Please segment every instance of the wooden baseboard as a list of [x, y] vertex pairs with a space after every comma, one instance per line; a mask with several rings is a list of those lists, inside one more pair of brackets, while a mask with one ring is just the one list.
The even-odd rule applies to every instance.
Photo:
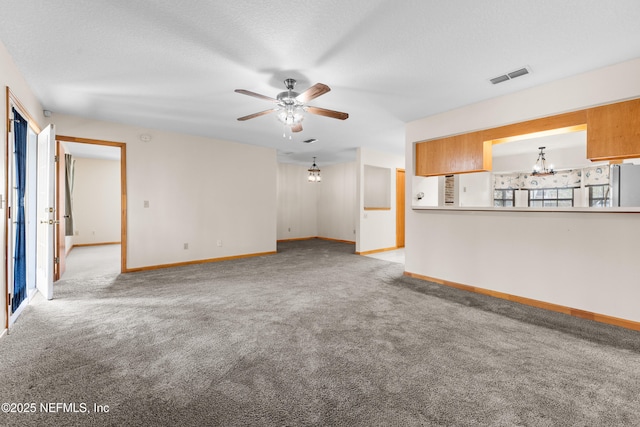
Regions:
[[471, 286], [417, 274], [404, 271], [404, 275], [418, 279], [428, 281], [458, 289], [485, 295], [539, 308], [569, 315], [598, 322], [621, 327], [637, 331], [640, 331], [640, 322], [615, 317], [564, 306], [546, 302], [496, 291]]
[[355, 242], [353, 241], [337, 239], [330, 238], [324, 237], [315, 237], [320, 240], [321, 240], [337, 242], [342, 243], [351, 244], [355, 244]]
[[118, 241], [116, 242], [107, 242], [95, 243], [77, 244], [73, 244], [71, 248], [72, 249], [75, 247], [83, 247], [96, 246], [111, 245], [120, 244], [122, 243]]
[[224, 257], [190, 261], [167, 264], [149, 266], [132, 268], [128, 268], [123, 272], [128, 273], [153, 270], [176, 267], [217, 262], [261, 256], [270, 255], [278, 253], [274, 251], [267, 252], [255, 253], [231, 256]]
[[394, 247], [393, 247], [378, 249], [366, 251], [359, 252], [355, 252], [355, 254], [360, 255], [367, 255], [389, 251], [400, 249], [396, 246]]
[[312, 237], [304, 237], [288, 239], [277, 240], [277, 243], [283, 243], [288, 242], [299, 241], [312, 240], [318, 238], [314, 236]]
[[355, 242], [353, 241], [343, 240], [324, 237], [314, 236], [312, 237], [307, 237], [288, 239], [277, 240], [277, 243], [289, 242], [296, 241], [300, 241], [317, 239], [322, 240], [338, 242], [340, 243], [355, 244]]
[[78, 244], [74, 244], [65, 252], [65, 256], [68, 256], [75, 247], [89, 247], [93, 246], [114, 245], [119, 245], [122, 243], [120, 242], [105, 242], [101, 243], [96, 243]]

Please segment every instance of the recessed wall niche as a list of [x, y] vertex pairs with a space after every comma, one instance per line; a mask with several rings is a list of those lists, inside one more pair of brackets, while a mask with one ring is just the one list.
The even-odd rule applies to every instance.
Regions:
[[392, 169], [368, 165], [364, 165], [364, 209], [374, 210], [377, 209], [391, 209], [391, 170]]

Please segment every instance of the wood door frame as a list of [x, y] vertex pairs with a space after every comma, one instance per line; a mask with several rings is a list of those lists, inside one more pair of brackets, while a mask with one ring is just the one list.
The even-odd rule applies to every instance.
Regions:
[[65, 156], [66, 152], [60, 141], [56, 137], [56, 156], [55, 169], [56, 183], [55, 187], [56, 215], [57, 224], [55, 225], [54, 240], [54, 274], [53, 278], [54, 282], [59, 280], [64, 273], [65, 269], [66, 249], [66, 206], [65, 202], [66, 194], [66, 160]]
[[[405, 246], [405, 214], [406, 192], [406, 180], [405, 169], [396, 168], [396, 247], [401, 248]], [[402, 175], [402, 179], [398, 178]]]
[[[56, 140], [66, 142], [90, 144], [115, 147], [120, 148], [120, 168], [121, 190], [121, 216], [120, 220], [121, 226], [121, 273], [127, 272], [127, 202], [126, 179], [126, 143], [102, 140], [91, 139], [75, 137], [71, 136], [57, 135]], [[60, 209], [58, 209], [58, 222], [65, 219], [60, 217]], [[58, 192], [60, 183], [56, 183]]]

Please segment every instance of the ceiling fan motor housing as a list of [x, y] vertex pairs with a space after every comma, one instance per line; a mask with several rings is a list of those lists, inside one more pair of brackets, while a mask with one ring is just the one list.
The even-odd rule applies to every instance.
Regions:
[[285, 91], [283, 92], [282, 92], [277, 95], [277, 99], [282, 106], [292, 105], [297, 104], [301, 105], [303, 104], [296, 100], [296, 97], [300, 94], [294, 91]]
[[296, 98], [299, 94], [293, 90], [296, 84], [296, 79], [288, 78], [284, 80], [285, 87], [287, 88], [287, 91], [282, 92], [277, 95], [277, 99], [282, 107], [297, 105], [303, 105]]

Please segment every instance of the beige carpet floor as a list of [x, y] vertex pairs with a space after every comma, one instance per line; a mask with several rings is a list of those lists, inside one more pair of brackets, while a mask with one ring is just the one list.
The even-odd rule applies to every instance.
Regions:
[[566, 316], [404, 277], [402, 264], [352, 254], [354, 245], [314, 240], [281, 244], [276, 255], [122, 275], [112, 269], [92, 270], [88, 256], [75, 271], [72, 258], [86, 255], [74, 249], [69, 260], [69, 273], [55, 286], [54, 301], [33, 300], [8, 335], [0, 339], [0, 395], [5, 403], [23, 404], [21, 412], [0, 413], [0, 425], [25, 426], [447, 426], [611, 426], [640, 425], [640, 333]]

